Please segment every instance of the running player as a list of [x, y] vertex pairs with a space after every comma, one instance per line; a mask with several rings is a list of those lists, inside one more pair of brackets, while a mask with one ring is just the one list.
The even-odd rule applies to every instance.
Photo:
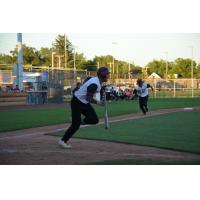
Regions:
[[148, 113], [148, 98], [149, 94], [148, 89], [151, 88], [153, 92], [153, 87], [149, 84], [143, 83], [145, 82], [141, 79], [139, 79], [138, 78], [136, 87], [133, 92], [134, 94], [133, 100], [134, 98], [134, 97], [138, 96], [139, 98], [139, 106], [142, 111], [145, 116], [147, 111]]
[[[102, 83], [107, 81], [109, 77], [109, 71], [107, 67], [100, 67], [97, 71], [97, 77], [93, 77], [86, 81], [74, 94], [71, 101], [72, 125], [71, 123], [71, 125], [67, 130], [62, 138], [58, 143], [61, 147], [66, 148], [71, 148], [71, 146], [68, 142], [75, 132], [79, 129], [80, 125], [91, 124], [97, 124], [99, 121], [98, 117], [95, 111], [91, 105], [92, 104], [97, 104], [103, 106], [104, 106], [104, 102], [99, 99], [99, 100], [95, 99], [95, 95], [97, 96], [100, 92]], [[82, 113], [85, 117], [82, 122], [81, 115]]]

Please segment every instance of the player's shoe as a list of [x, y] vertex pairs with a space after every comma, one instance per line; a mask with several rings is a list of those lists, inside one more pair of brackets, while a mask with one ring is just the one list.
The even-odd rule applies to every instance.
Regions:
[[72, 148], [72, 146], [71, 145], [66, 143], [62, 140], [59, 140], [58, 143], [60, 147], [67, 149]]

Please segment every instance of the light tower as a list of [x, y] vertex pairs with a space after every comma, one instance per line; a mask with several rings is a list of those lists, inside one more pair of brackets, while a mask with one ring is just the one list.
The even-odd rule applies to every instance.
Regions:
[[22, 91], [24, 89], [23, 84], [23, 58], [22, 43], [22, 33], [17, 33], [17, 50], [18, 52], [17, 63], [14, 67], [14, 74], [16, 78], [14, 84], [15, 84], [14, 86], [15, 88], [15, 85], [18, 85], [20, 91]]

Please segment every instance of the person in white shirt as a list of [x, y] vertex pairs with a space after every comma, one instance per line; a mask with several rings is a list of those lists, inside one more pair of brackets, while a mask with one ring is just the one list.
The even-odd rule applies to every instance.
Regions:
[[[95, 111], [91, 105], [92, 104], [97, 104], [103, 106], [104, 106], [104, 102], [94, 96], [98, 97], [100, 93], [102, 83], [107, 81], [109, 77], [109, 73], [110, 73], [107, 67], [100, 67], [97, 71], [97, 77], [93, 77], [88, 80], [82, 84], [80, 88], [76, 91], [75, 91], [71, 101], [71, 106], [72, 122], [71, 126], [67, 129], [64, 135], [60, 141], [58, 142], [61, 147], [66, 148], [71, 148], [71, 146], [68, 142], [75, 132], [79, 129], [80, 125], [91, 124], [97, 124], [99, 121], [98, 117]], [[84, 115], [85, 117], [82, 122], [81, 115]]]
[[149, 84], [143, 83], [145, 82], [141, 79], [139, 79], [138, 78], [136, 87], [133, 92], [134, 94], [133, 100], [134, 98], [134, 97], [138, 96], [139, 98], [139, 106], [142, 111], [145, 116], [146, 112], [148, 112], [148, 104], [147, 106], [148, 102], [149, 92], [148, 93], [149, 88], [151, 88], [153, 92], [153, 87]]

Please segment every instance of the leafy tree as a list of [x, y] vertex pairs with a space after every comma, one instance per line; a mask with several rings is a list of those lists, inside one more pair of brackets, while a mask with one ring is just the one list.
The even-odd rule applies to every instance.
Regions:
[[[177, 74], [180, 76], [178, 77], [185, 78], [191, 78], [191, 70], [192, 60], [190, 59], [177, 58], [174, 63], [172, 72], [175, 74]], [[197, 62], [193, 61], [194, 71], [194, 76], [197, 72], [196, 67], [196, 63]]]
[[[23, 60], [24, 64], [33, 64], [33, 62], [36, 56], [35, 51], [36, 53], [36, 49], [32, 47], [29, 47], [25, 45], [22, 46], [23, 50]], [[9, 52], [13, 55], [12, 56], [14, 61], [17, 62], [17, 56], [18, 54], [17, 47], [12, 51]]]
[[[66, 56], [65, 55], [65, 43], [66, 45], [66, 53], [67, 67], [69, 68], [73, 68], [73, 49], [74, 51], [72, 43], [69, 41], [67, 37], [66, 38], [66, 44], [65, 41], [65, 35], [58, 35], [58, 36], [53, 44], [52, 51], [53, 52], [54, 52], [58, 55]], [[64, 58], [62, 64], [64, 67]]]
[[[147, 66], [149, 68], [148, 70], [150, 74], [154, 72], [161, 76], [161, 77], [165, 77], [166, 73], [166, 61], [161, 59], [162, 60], [154, 60], [148, 63]], [[168, 72], [170, 71], [172, 66], [171, 67], [171, 63], [170, 66], [168, 61]]]
[[51, 64], [52, 49], [42, 47], [39, 52], [40, 54], [40, 59], [41, 65], [46, 66], [50, 66]]
[[113, 63], [113, 56], [111, 55], [107, 55], [105, 56], [94, 56], [96, 57], [92, 60], [96, 63], [97, 67], [99, 64], [100, 68], [102, 66], [108, 66], [109, 68], [109, 65]]
[[85, 69], [89, 71], [96, 71], [97, 70], [97, 66], [95, 61], [93, 60], [89, 60], [87, 61], [83, 64], [83, 68], [81, 69]]
[[13, 64], [13, 57], [9, 55], [4, 54], [0, 54], [0, 64]]

